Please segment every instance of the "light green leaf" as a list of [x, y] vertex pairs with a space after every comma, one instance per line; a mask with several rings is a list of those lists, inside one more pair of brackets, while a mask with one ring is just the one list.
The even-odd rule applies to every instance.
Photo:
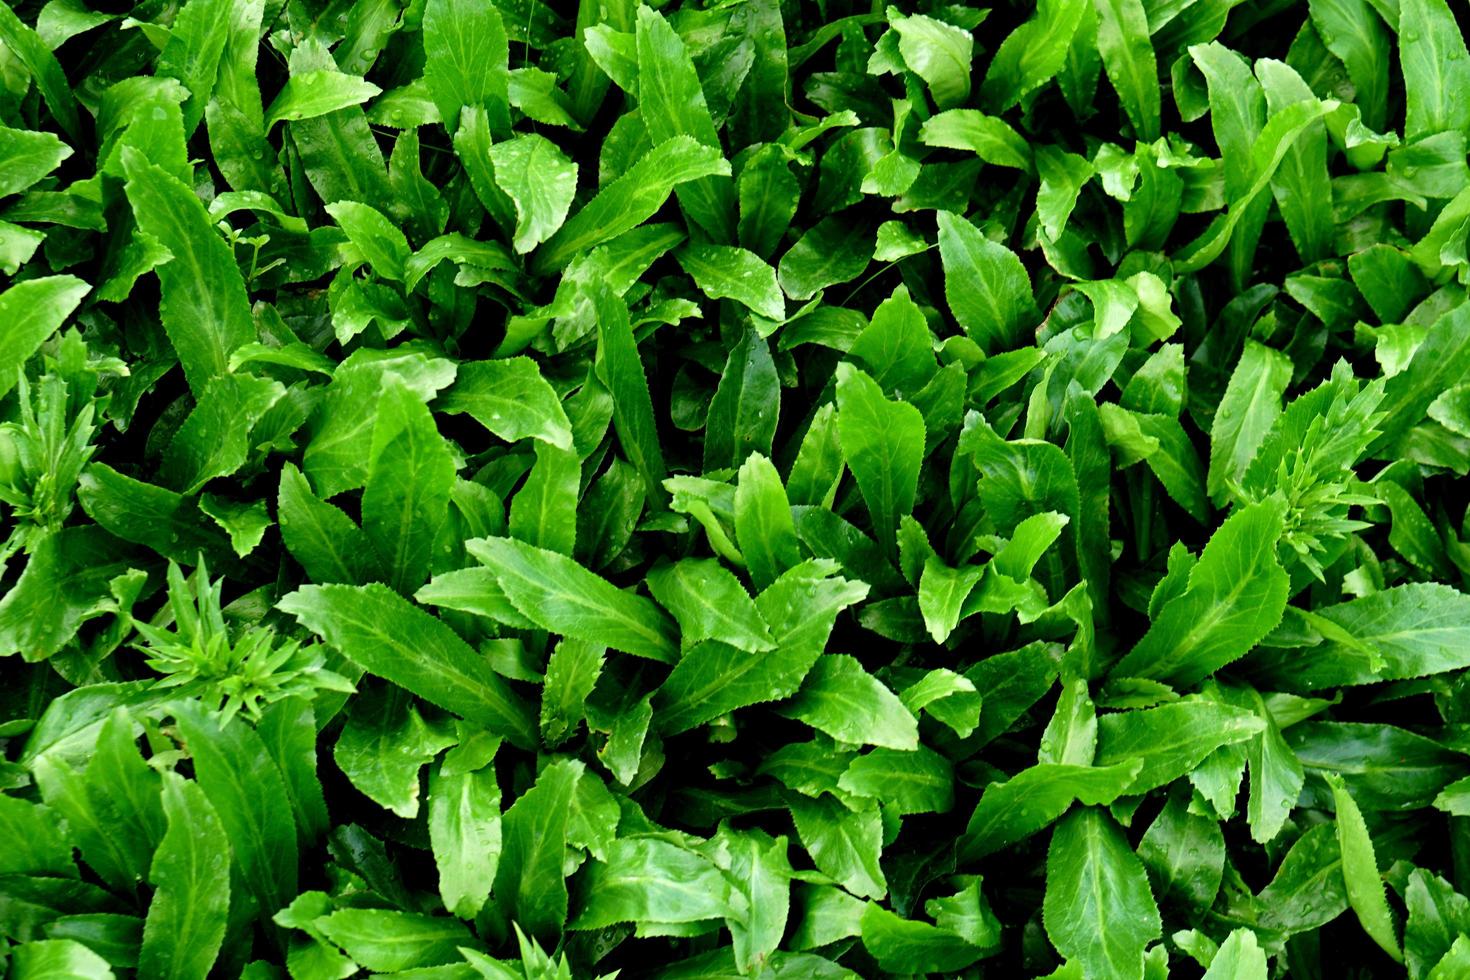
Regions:
[[892, 807], [900, 814], [949, 812], [954, 803], [954, 776], [949, 760], [922, 745], [915, 751], [903, 751], [887, 748], [877, 748], [853, 760], [839, 779], [838, 786], [844, 791], [860, 797], [874, 798]]
[[761, 316], [778, 321], [785, 318], [785, 301], [774, 269], [753, 252], [743, 248], [705, 244], [689, 244], [674, 253], [680, 264], [704, 294], [712, 299], [733, 299]]
[[387, 375], [377, 407], [368, 476], [361, 504], [364, 537], [375, 547], [393, 587], [404, 594], [414, 591], [427, 580], [437, 538], [448, 517], [448, 504], [456, 467], [448, 445], [438, 432], [431, 414], [419, 396], [396, 375]]
[[1470, 102], [1457, 96], [1470, 86], [1470, 55], [1454, 14], [1445, 0], [1400, 0], [1398, 25], [1400, 61], [1404, 79], [1405, 107], [1404, 139], [1409, 143], [1445, 131], [1454, 131], [1470, 135]]
[[1057, 826], [1048, 851], [1044, 919], [1047, 934], [1063, 957], [1080, 961], [1088, 975], [1105, 976], [1122, 980], [1141, 980], [1144, 976], [1144, 949], [1162, 934], [1162, 925], [1143, 867], [1113, 819], [1102, 809], [1088, 808], [1073, 812]]
[[1337, 816], [1337, 836], [1342, 855], [1342, 870], [1350, 903], [1365, 931], [1396, 962], [1403, 963], [1403, 957], [1377, 866], [1371, 836], [1356, 803], [1339, 775], [1329, 773], [1326, 778], [1332, 790]]
[[1281, 398], [1291, 378], [1292, 364], [1286, 356], [1254, 341], [1248, 340], [1217, 408], [1210, 432], [1210, 453], [1207, 490], [1217, 505], [1226, 500], [1229, 484], [1242, 479], [1251, 460], [1281, 413]]
[[458, 129], [462, 109], [480, 109], [486, 112], [491, 132], [500, 139], [510, 128], [508, 99], [509, 53], [506, 31], [498, 6], [466, 0], [429, 0], [422, 13], [424, 51], [426, 55], [424, 75], [427, 86], [447, 130], [452, 133]]
[[522, 134], [510, 140], [494, 144], [490, 151], [496, 183], [512, 202], [516, 212], [516, 225], [513, 243], [517, 253], [527, 253], [547, 239], [561, 227], [570, 208], [577, 186], [578, 166], [567, 158], [554, 143], [537, 134]]
[[409, 244], [403, 232], [376, 208], [359, 202], [343, 200], [328, 204], [326, 209], [350, 240], [379, 276], [397, 281], [404, 279], [406, 263], [411, 253]]
[[1112, 765], [1095, 767], [1069, 764], [1043, 763], [1023, 770], [1004, 782], [993, 783], [986, 787], [960, 841], [961, 853], [966, 860], [973, 860], [1002, 850], [1044, 828], [1068, 810], [1075, 800], [1090, 806], [1108, 805], [1128, 791], [1144, 764], [1139, 760], [1126, 760]]
[[180, 360], [191, 390], [201, 398], [210, 379], [229, 373], [229, 357], [238, 347], [257, 339], [243, 279], [228, 246], [216, 232], [205, 208], [189, 187], [130, 149], [122, 155], [127, 178], [126, 192], [140, 230], [154, 237], [174, 258], [156, 268], [162, 291], [161, 314], [164, 329]]
[[987, 115], [975, 109], [951, 109], [933, 115], [922, 124], [919, 134], [919, 140], [927, 146], [971, 151], [986, 163], [1013, 168], [1029, 172], [1032, 168], [1032, 155], [1030, 145], [1008, 124], [997, 117]]
[[646, 580], [650, 593], [679, 621], [682, 647], [686, 650], [706, 640], [713, 639], [752, 653], [775, 649], [775, 644], [753, 601], [735, 576], [714, 559], [685, 559], [650, 570]]
[[1282, 506], [1268, 500], [1238, 510], [1214, 533], [1190, 575], [1188, 588], [1180, 596], [1165, 604], [1145, 635], [1113, 669], [1114, 676], [1132, 676], [1158, 679], [1177, 684], [1192, 684], [1245, 655], [1278, 624], [1287, 599], [1288, 578], [1276, 560], [1276, 546], [1282, 531]]
[[799, 564], [801, 555], [786, 490], [774, 465], [764, 456], [753, 452], [740, 467], [735, 498], [735, 526], [737, 543], [746, 561], [752, 584], [759, 590], [769, 587], [783, 573]]
[[898, 47], [906, 67], [924, 79], [939, 109], [946, 109], [965, 101], [970, 93], [971, 62], [973, 57], [973, 39], [970, 33], [950, 24], [921, 14], [905, 16], [891, 9], [889, 15], [892, 28], [898, 35]]
[[730, 167], [722, 153], [687, 136], [676, 136], [657, 145], [570, 218], [538, 251], [534, 265], [535, 272], [544, 273], [562, 269], [575, 257], [641, 224], [659, 210], [676, 186], [711, 175], [729, 175]]
[[0, 126], [0, 197], [17, 193], [28, 188], [50, 173], [73, 153], [72, 149], [51, 133], [16, 129]]
[[836, 577], [836, 563], [813, 559], [788, 570], [755, 599], [777, 645], [774, 652], [754, 655], [720, 643], [704, 643], [685, 654], [659, 690], [657, 718], [661, 730], [672, 735], [696, 727], [737, 708], [791, 696], [822, 653], [839, 611], [867, 597], [868, 585]]
[[1470, 641], [1470, 597], [1447, 585], [1432, 583], [1410, 583], [1389, 588], [1340, 604], [1315, 608], [1304, 620], [1309, 635], [1319, 641], [1307, 651], [1264, 649], [1251, 659], [1253, 667], [1257, 664], [1285, 689], [1303, 691], [1415, 678], [1462, 669], [1470, 664], [1466, 646]]
[[1186, 700], [1147, 709], [1111, 713], [1100, 716], [1096, 763], [1099, 767], [1135, 760], [1143, 763], [1129, 791], [1135, 794], [1165, 785], [1190, 772], [1207, 756], [1219, 747], [1244, 741], [1264, 730], [1264, 724], [1254, 713], [1214, 702], [1201, 700]]
[[598, 929], [624, 922], [644, 924], [685, 923], [724, 917], [732, 912], [730, 885], [713, 862], [698, 853], [658, 838], [622, 838], [611, 844], [606, 859], [593, 862], [577, 881], [577, 910], [568, 927], [574, 930]]
[[792, 700], [778, 709], [781, 714], [802, 721], [842, 742], [879, 746], [904, 751], [914, 751], [918, 746], [917, 721], [894, 693], [865, 670], [856, 658], [843, 655], [827, 655], [820, 658], [807, 675], [800, 689]]
[[230, 897], [231, 845], [216, 810], [198, 783], [186, 781], [175, 772], [163, 773], [162, 800], [169, 827], [153, 857], [149, 880], [156, 890], [147, 910], [137, 968], [144, 974], [170, 980], [203, 980], [210, 972], [225, 937]]
[[467, 928], [452, 919], [384, 909], [364, 908], [345, 908], [318, 919], [313, 924], [322, 934], [345, 950], [351, 958], [368, 969], [385, 972], [427, 967], [461, 961], [458, 946], [473, 944], [473, 940]]
[[492, 765], [471, 771], [451, 774], [440, 768], [432, 769], [429, 780], [428, 811], [428, 831], [439, 878], [439, 892], [446, 908], [458, 918], [472, 918], [485, 905], [496, 877], [502, 844], [501, 794]]
[[1097, 45], [1108, 76], [1139, 139], [1147, 142], [1159, 138], [1161, 97], [1155, 53], [1151, 42], [1148, 17], [1141, 0], [1094, 0], [1097, 17]]
[[1264, 980], [1268, 977], [1266, 954], [1259, 944], [1254, 932], [1247, 928], [1240, 928], [1231, 932], [1216, 954], [1204, 976], [1204, 980]]
[[527, 357], [513, 357], [508, 359], [470, 362], [460, 364], [454, 385], [435, 402], [436, 410], [452, 413], [467, 413], [508, 443], [528, 437], [536, 438], [568, 451], [573, 447], [571, 426], [560, 400], [542, 375], [535, 361]]
[[382, 89], [360, 77], [333, 70], [311, 70], [291, 76], [266, 111], [265, 127], [268, 132], [277, 122], [316, 118], [346, 107], [359, 105], [380, 94]]
[[952, 313], [966, 333], [989, 354], [1012, 349], [1018, 345], [1024, 331], [1035, 325], [1038, 315], [1027, 273], [1015, 254], [1004, 246], [990, 240], [969, 221], [946, 211], [937, 213], [939, 228], [939, 246], [945, 273], [945, 293]]
[[60, 326], [90, 290], [90, 286], [78, 278], [69, 275], [37, 278], [14, 284], [0, 294], [0, 319], [7, 325], [0, 343], [0, 398], [14, 387], [19, 369]]
[[495, 573], [503, 591], [523, 616], [552, 632], [606, 645], [612, 649], [665, 662], [675, 661], [674, 624], [646, 598], [620, 589], [576, 563], [573, 559], [507, 538], [484, 538], [467, 540], [466, 549]]
[[889, 555], [896, 554], [896, 535], [899, 519], [913, 511], [926, 431], [921, 414], [912, 405], [887, 399], [875, 381], [862, 371], [844, 362], [837, 367], [838, 432], [844, 457], [857, 482], [868, 509], [875, 537]]
[[786, 800], [801, 841], [818, 869], [837, 881], [850, 892], [861, 897], [881, 899], [887, 891], [887, 882], [880, 864], [883, 842], [882, 821], [877, 805], [867, 800], [868, 805], [856, 810], [850, 809], [828, 793], [816, 799], [799, 794], [787, 794]]
[[524, 747], [536, 744], [536, 723], [531, 707], [481, 657], [449, 627], [378, 583], [364, 586], [307, 585], [283, 597], [277, 605], [319, 635], [357, 665]]
[[572, 758], [553, 762], [540, 772], [535, 785], [521, 796], [504, 815], [502, 823], [503, 848], [492, 892], [508, 917], [527, 932], [546, 940], [560, 935], [567, 916], [569, 898], [564, 873], [569, 814], [578, 781], [586, 776], [584, 764]]

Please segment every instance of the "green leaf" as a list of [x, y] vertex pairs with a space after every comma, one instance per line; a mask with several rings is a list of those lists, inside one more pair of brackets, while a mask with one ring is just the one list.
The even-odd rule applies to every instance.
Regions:
[[1308, 655], [1284, 649], [1262, 649], [1252, 659], [1253, 667], [1258, 665], [1277, 683], [1288, 689], [1303, 691], [1415, 678], [1462, 669], [1466, 664], [1466, 615], [1470, 608], [1470, 597], [1448, 586], [1429, 583], [1412, 583], [1389, 588], [1345, 603], [1317, 608], [1301, 618], [1312, 644]]
[[782, 574], [799, 564], [801, 557], [787, 492], [774, 465], [764, 456], [753, 452], [740, 467], [735, 500], [735, 527], [738, 543], [754, 586], [759, 590], [768, 587]]
[[148, 879], [156, 890], [147, 910], [137, 968], [149, 975], [164, 978], [205, 978], [216, 960], [225, 936], [230, 898], [230, 843], [221, 820], [200, 785], [169, 771], [163, 774], [162, 800], [169, 827], [154, 856]]
[[174, 257], [157, 269], [162, 292], [161, 313], [164, 328], [179, 358], [192, 391], [201, 398], [210, 379], [229, 373], [229, 357], [237, 348], [256, 339], [244, 282], [228, 247], [215, 232], [204, 207], [190, 189], [167, 172], [133, 152], [124, 151], [123, 160], [127, 178], [127, 196], [140, 229], [158, 241]]
[[534, 269], [542, 273], [561, 269], [576, 256], [641, 224], [659, 210], [675, 187], [702, 177], [730, 174], [730, 166], [719, 152], [687, 136], [677, 136], [661, 142], [618, 178], [607, 185], [543, 244], [536, 257]]
[[743, 248], [705, 244], [689, 244], [676, 253], [677, 260], [704, 294], [712, 299], [733, 299], [766, 319], [779, 320], [785, 319], [785, 301], [774, 269], [753, 252]]
[[38, 90], [63, 130], [74, 140], [79, 140], [82, 136], [77, 105], [66, 75], [49, 47], [35, 31], [23, 23], [7, 3], [0, 12], [0, 39], [35, 80]]
[[365, 586], [333, 585], [306, 585], [282, 598], [277, 607], [293, 616], [360, 667], [521, 745], [534, 745], [537, 739], [533, 710], [453, 630], [376, 582]]
[[1441, 877], [1417, 867], [1409, 876], [1403, 895], [1408, 912], [1404, 933], [1404, 953], [1410, 976], [1424, 976], [1448, 954], [1460, 933], [1470, 933], [1470, 902]]
[[412, 252], [403, 232], [372, 206], [354, 201], [338, 201], [325, 206], [328, 212], [341, 228], [351, 243], [379, 276], [397, 281], [405, 278], [405, 266]]
[[15, 194], [32, 186], [54, 170], [74, 152], [54, 134], [16, 129], [0, 126], [0, 196]]
[[586, 700], [591, 694], [603, 669], [605, 649], [602, 645], [585, 641], [564, 639], [554, 649], [547, 663], [542, 697], [540, 721], [543, 740], [550, 745], [559, 744], [575, 732], [577, 725], [586, 716]]
[[931, 973], [963, 970], [984, 955], [982, 950], [951, 931], [923, 922], [906, 920], [877, 904], [869, 903], [861, 918], [862, 940], [864, 946], [883, 969], [895, 972]]
[[926, 813], [943, 813], [952, 809], [954, 798], [954, 777], [949, 760], [929, 749], [920, 745], [916, 751], [902, 751], [889, 748], [877, 748], [853, 760], [839, 779], [838, 786], [845, 792], [861, 797], [873, 798], [893, 807], [899, 814]]
[[[642, 119], [654, 144], [687, 136], [705, 146], [718, 149], [720, 145], [699, 76], [682, 40], [662, 14], [646, 6], [638, 7], [635, 40], [637, 64], [637, 95]], [[675, 190], [680, 204], [691, 221], [717, 242], [730, 242], [735, 236], [735, 191], [727, 171], [698, 178]]]
[[680, 626], [681, 645], [686, 650], [706, 640], [713, 639], [753, 654], [774, 649], [775, 643], [755, 604], [737, 578], [714, 559], [685, 559], [678, 562], [653, 569], [647, 577], [648, 588], [656, 600], [673, 614]]
[[1312, 23], [1327, 48], [1343, 62], [1355, 89], [1355, 102], [1361, 110], [1363, 123], [1376, 133], [1384, 129], [1388, 105], [1390, 57], [1390, 34], [1368, 0], [1309, 0], [1309, 11]]
[[568, 816], [577, 782], [586, 774], [582, 763], [568, 758], [548, 765], [539, 775], [535, 784], [505, 812], [502, 822], [503, 845], [493, 891], [508, 917], [534, 936], [546, 938], [559, 936], [566, 921], [569, 897], [563, 870], [567, 843]]
[[1151, 42], [1148, 17], [1141, 0], [1093, 0], [1098, 20], [1097, 45], [1108, 76], [1139, 139], [1149, 142], [1159, 137], [1161, 97], [1155, 53]]
[[383, 909], [363, 908], [345, 908], [318, 919], [313, 924], [322, 934], [345, 950], [351, 958], [366, 968], [377, 971], [405, 971], [420, 967], [428, 967], [461, 961], [458, 946], [472, 944], [471, 934], [463, 925], [451, 919]]
[[0, 294], [0, 316], [8, 326], [0, 346], [0, 398], [8, 393], [16, 383], [17, 372], [77, 307], [90, 288], [85, 282], [72, 276], [52, 276], [28, 280], [12, 285]]
[[[258, 734], [237, 715], [221, 728], [205, 709], [192, 702], [179, 702], [172, 709], [193, 761], [195, 777], [222, 825], [241, 880], [265, 912], [271, 913], [285, 906], [296, 893], [298, 850], [296, 833], [285, 783]], [[200, 841], [179, 842], [178, 846], [196, 854]], [[191, 914], [197, 908], [192, 901], [188, 909], [169, 914]], [[192, 822], [185, 832], [192, 836], [200, 827]]]
[[490, 152], [496, 183], [513, 203], [516, 211], [516, 223], [513, 245], [518, 254], [528, 252], [547, 239], [561, 227], [571, 206], [577, 184], [578, 167], [564, 155], [555, 144], [537, 134], [526, 134], [492, 145]]
[[265, 112], [265, 127], [267, 131], [280, 121], [312, 119], [347, 107], [359, 105], [380, 94], [382, 89], [359, 76], [331, 70], [311, 70], [291, 76]]
[[788, 793], [787, 803], [800, 838], [818, 870], [834, 879], [855, 896], [882, 899], [888, 887], [880, 861], [883, 846], [882, 819], [875, 803], [855, 810], [849, 808], [828, 793], [816, 798]]
[[294, 465], [287, 463], [282, 469], [277, 500], [277, 516], [284, 545], [315, 582], [356, 584], [363, 580], [365, 568], [373, 563], [368, 559], [372, 547], [365, 535], [344, 512], [314, 495], [306, 478]]
[[834, 217], [829, 217], [813, 226], [783, 255], [778, 265], [778, 281], [788, 297], [800, 301], [808, 300], [827, 287], [852, 281], [866, 270], [872, 258], [876, 241], [875, 234], [861, 229], [853, 230]]
[[1149, 873], [1155, 896], [1162, 905], [1181, 904], [1193, 909], [1207, 909], [1213, 904], [1220, 889], [1226, 856], [1226, 844], [1219, 824], [1208, 816], [1191, 812], [1190, 791], [1173, 793], [1140, 840], [1137, 852]]
[[923, 15], [905, 16], [893, 10], [889, 15], [892, 28], [898, 35], [898, 48], [907, 67], [925, 81], [937, 105], [943, 110], [966, 100], [970, 92], [970, 76], [973, 53], [973, 39], [969, 33], [951, 24]]
[[1361, 813], [1340, 776], [1328, 775], [1328, 782], [1332, 789], [1337, 815], [1337, 835], [1342, 854], [1342, 869], [1349, 901], [1366, 933], [1398, 963], [1404, 960], [1377, 867], [1372, 840]]
[[912, 405], [888, 400], [872, 377], [844, 362], [837, 369], [838, 432], [844, 457], [858, 484], [871, 519], [875, 536], [888, 555], [896, 554], [896, 535], [899, 519], [913, 511], [925, 437], [923, 418]]
[[598, 323], [598, 363], [602, 379], [611, 393], [613, 401], [612, 421], [624, 454], [643, 476], [646, 494], [655, 501], [665, 500], [662, 484], [665, 467], [646, 374], [640, 358], [624, 301], [599, 281], [592, 286], [591, 296]]
[[925, 561], [919, 584], [918, 600], [927, 630], [936, 643], [944, 643], [960, 620], [967, 599], [986, 572], [986, 565], [967, 565], [957, 569], [950, 568], [935, 556], [930, 556]]
[[768, 344], [754, 328], [747, 328], [730, 351], [718, 385], [710, 401], [705, 426], [704, 469], [708, 471], [740, 466], [753, 453], [770, 454], [779, 419], [780, 381]]
[[[1272, 191], [1296, 249], [1303, 262], [1313, 262], [1332, 253], [1334, 225], [1330, 179], [1327, 168], [1327, 134], [1325, 126], [1319, 123], [1306, 128], [1287, 152], [1271, 181]], [[1270, 59], [1261, 59], [1256, 64], [1255, 71], [1265, 95], [1268, 113], [1278, 113], [1291, 104], [1313, 101], [1315, 97], [1307, 83], [1289, 65]]]
[[233, 474], [246, 464], [250, 455], [252, 430], [287, 393], [279, 382], [246, 374], [226, 374], [210, 379], [200, 394], [196, 406], [176, 432], [164, 456], [162, 470], [166, 482], [179, 488], [186, 496], [196, 493], [211, 480]]
[[996, 51], [986, 72], [981, 91], [982, 98], [1000, 110], [1009, 109], [1035, 89], [1051, 80], [1063, 67], [1073, 37], [1082, 19], [1087, 0], [1048, 0], [1038, 4], [1034, 16], [1009, 34]]
[[502, 439], [512, 443], [531, 436], [565, 451], [572, 448], [572, 430], [561, 401], [542, 375], [535, 361], [525, 357], [513, 357], [508, 359], [469, 362], [459, 366], [454, 385], [435, 402], [435, 409], [450, 413], [467, 413]]
[[1268, 975], [1266, 954], [1259, 944], [1255, 933], [1246, 927], [1231, 932], [1216, 954], [1205, 974], [1205, 980], [1265, 980]]
[[428, 830], [439, 878], [439, 892], [446, 908], [458, 918], [473, 918], [487, 902], [497, 872], [502, 845], [501, 795], [493, 767], [487, 766], [468, 772], [449, 774], [439, 767], [430, 772], [428, 796]]
[[1217, 408], [1210, 432], [1210, 454], [1207, 487], [1210, 497], [1219, 505], [1226, 497], [1229, 483], [1241, 481], [1252, 458], [1281, 414], [1281, 399], [1292, 375], [1292, 364], [1286, 356], [1263, 345], [1248, 340]]
[[866, 597], [868, 586], [835, 576], [836, 563], [812, 559], [787, 571], [756, 598], [756, 606], [770, 627], [777, 650], [757, 656], [720, 643], [704, 643], [685, 653], [657, 693], [658, 719], [661, 730], [672, 735], [701, 725], [737, 708], [792, 696], [821, 654], [840, 611]]
[[466, 541], [467, 550], [493, 571], [502, 589], [519, 612], [546, 630], [600, 644], [638, 656], [668, 662], [676, 660], [673, 623], [646, 598], [619, 589], [567, 557], [506, 538], [483, 538]]
[[[1010, 167], [1028, 172], [1032, 170], [1032, 151], [1025, 139], [1003, 120], [972, 109], [951, 109], [935, 114], [924, 122], [919, 133], [920, 141], [928, 146], [971, 151], [988, 164]], [[941, 217], [949, 212], [939, 211]]]
[[1405, 105], [1404, 138], [1408, 142], [1449, 130], [1470, 134], [1470, 106], [1453, 95], [1470, 83], [1470, 57], [1454, 15], [1445, 0], [1402, 0], [1399, 8], [1398, 30], [1401, 67], [1404, 79]]
[[605, 860], [594, 861], [578, 879], [577, 910], [568, 926], [574, 930], [597, 929], [624, 922], [643, 924], [677, 924], [724, 917], [731, 911], [731, 886], [710, 859], [667, 841], [651, 838], [622, 838], [613, 843]]
[[952, 313], [966, 333], [989, 354], [1014, 348], [1025, 330], [1034, 325], [1038, 317], [1028, 277], [1018, 258], [1006, 247], [990, 240], [969, 222], [948, 212], [939, 211], [939, 245], [945, 273], [945, 293]]
[[1137, 760], [1143, 763], [1131, 787], [1134, 794], [1165, 785], [1193, 770], [1204, 758], [1219, 747], [1247, 740], [1264, 729], [1264, 723], [1253, 713], [1206, 700], [1176, 702], [1148, 709], [1107, 714], [1100, 717], [1096, 766], [1106, 766], [1125, 761]]
[[365, 693], [353, 702], [352, 713], [337, 739], [333, 754], [338, 767], [357, 789], [375, 802], [406, 819], [413, 819], [418, 813], [421, 789], [420, 770], [446, 748], [454, 744], [453, 737], [426, 724], [406, 693], [392, 688], [385, 688], [379, 692]]
[[447, 130], [453, 132], [457, 129], [462, 109], [481, 109], [486, 112], [491, 130], [498, 138], [509, 129], [508, 83], [509, 53], [506, 31], [499, 8], [492, 4], [469, 3], [464, 0], [430, 0], [423, 9], [423, 40], [426, 57], [425, 82]]
[[1276, 560], [1276, 546], [1282, 532], [1282, 508], [1274, 502], [1262, 502], [1238, 510], [1213, 535], [1189, 577], [1187, 590], [1164, 605], [1139, 643], [1113, 668], [1114, 676], [1136, 676], [1183, 684], [1195, 683], [1248, 653], [1280, 620], [1288, 593], [1288, 578]]
[[82, 943], [69, 939], [46, 939], [21, 944], [13, 953], [10, 975], [18, 980], [113, 980], [115, 975], [105, 960]]
[[978, 858], [1001, 850], [1046, 827], [1069, 809], [1076, 800], [1088, 805], [1108, 805], [1129, 790], [1142, 767], [1141, 760], [1129, 760], [1108, 766], [1095, 767], [1080, 765], [1043, 763], [1023, 770], [1004, 782], [993, 783], [986, 787], [961, 839], [961, 853], [968, 859]]
[[1089, 974], [1122, 978], [1143, 978], [1145, 946], [1162, 935], [1161, 922], [1142, 864], [1134, 854], [1116, 823], [1105, 811], [1095, 808], [1076, 810], [1057, 826], [1048, 851], [1044, 922], [1047, 934], [1063, 957], [1079, 960]]
[[509, 517], [509, 529], [512, 536], [529, 544], [568, 555], [573, 551], [576, 539], [577, 523], [576, 519], [581, 472], [580, 462], [575, 452], [559, 449], [545, 442], [536, 442], [535, 448], [536, 461], [525, 481], [512, 499]]
[[894, 693], [865, 670], [855, 658], [843, 655], [827, 655], [817, 659], [794, 698], [778, 710], [782, 715], [800, 720], [842, 742], [872, 745], [905, 751], [918, 749], [917, 721]]

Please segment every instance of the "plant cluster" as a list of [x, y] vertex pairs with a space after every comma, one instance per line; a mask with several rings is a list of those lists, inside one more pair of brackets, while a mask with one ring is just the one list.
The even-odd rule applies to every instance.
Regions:
[[1470, 976], [1470, 193], [1470, 60], [1452, 0], [579, 0], [9, 0], [0, 6], [0, 969], [11, 978], [447, 980], [979, 977], [1121, 980]]

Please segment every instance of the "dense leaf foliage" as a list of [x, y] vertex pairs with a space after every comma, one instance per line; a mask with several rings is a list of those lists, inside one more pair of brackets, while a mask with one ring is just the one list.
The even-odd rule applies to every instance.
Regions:
[[800, 0], [6, 0], [0, 21], [0, 974], [38, 978], [430, 978], [995, 976], [1119, 980], [1470, 976], [1470, 253], [1470, 63], [1454, 0], [1006, 0], [999, 2]]

